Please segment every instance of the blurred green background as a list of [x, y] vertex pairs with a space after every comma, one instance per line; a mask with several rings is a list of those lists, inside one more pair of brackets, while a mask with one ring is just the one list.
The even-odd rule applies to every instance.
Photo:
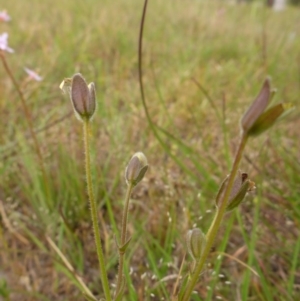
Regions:
[[[16, 51], [12, 54], [6, 53], [5, 58], [22, 91], [31, 113], [47, 176], [45, 183], [19, 96], [4, 68], [0, 68], [0, 300], [84, 300], [75, 281], [48, 244], [46, 235], [53, 240], [95, 294], [102, 296], [85, 183], [81, 124], [74, 117], [68, 96], [62, 94], [58, 84], [78, 71], [90, 82], [95, 82], [99, 106], [92, 125], [92, 145], [93, 177], [99, 208], [100, 224], [110, 282], [115, 283], [118, 255], [114, 237], [119, 228], [126, 185], [124, 178], [125, 167], [134, 152], [143, 151], [148, 159], [150, 167], [145, 179], [134, 191], [129, 214], [129, 234], [133, 237], [127, 255], [127, 285], [125, 300], [170, 300], [185, 252], [185, 232], [196, 225], [206, 232], [213, 217], [214, 201], [219, 185], [228, 173], [239, 138], [239, 119], [258, 93], [266, 76], [270, 76], [277, 91], [274, 102], [285, 101], [297, 107], [288, 117], [261, 136], [249, 141], [241, 167], [257, 185], [256, 191], [250, 194], [240, 208], [227, 215], [192, 300], [300, 300], [300, 183], [299, 118], [300, 72], [300, 6], [290, 6], [278, 13], [259, 1], [237, 3], [233, 1], [150, 1], [145, 24], [143, 58], [145, 94], [151, 117], [158, 127], [163, 146], [153, 135], [143, 110], [138, 81], [138, 37], [143, 1], [134, 0], [38, 1], [0, 1], [0, 10], [6, 9], [13, 20], [0, 23], [0, 33], [9, 32], [9, 46]], [[28, 79], [23, 67], [35, 69], [44, 79], [40, 82]], [[189, 270], [188, 256], [183, 268], [184, 274]]]

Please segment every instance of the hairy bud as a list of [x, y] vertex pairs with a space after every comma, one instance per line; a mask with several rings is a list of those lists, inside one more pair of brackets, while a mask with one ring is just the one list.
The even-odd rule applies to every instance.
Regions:
[[61, 83], [60, 88], [65, 92], [69, 93], [74, 110], [75, 113], [79, 120], [83, 121], [84, 120], [91, 120], [95, 113], [97, 104], [96, 101], [96, 97], [95, 86], [93, 82], [88, 85], [80, 73], [73, 75], [72, 79], [67, 78]]
[[138, 152], [133, 155], [126, 168], [125, 173], [125, 178], [128, 185], [131, 184], [135, 186], [142, 180], [148, 168], [148, 164], [146, 156], [141, 152]]

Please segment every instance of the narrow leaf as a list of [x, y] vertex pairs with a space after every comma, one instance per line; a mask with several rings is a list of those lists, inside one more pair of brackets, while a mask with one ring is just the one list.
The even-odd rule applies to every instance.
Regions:
[[188, 283], [189, 278], [189, 274], [185, 275], [182, 281], [182, 282], [178, 295], [178, 300], [181, 301], [183, 297], [184, 293]]
[[132, 238], [131, 236], [125, 243], [125, 244], [120, 247], [119, 248], [120, 253], [125, 253], [126, 250]]

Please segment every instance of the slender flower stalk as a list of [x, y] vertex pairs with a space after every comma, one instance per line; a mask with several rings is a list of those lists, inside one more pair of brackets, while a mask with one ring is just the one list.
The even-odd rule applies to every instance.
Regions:
[[105, 262], [101, 243], [100, 236], [97, 213], [97, 208], [93, 190], [91, 174], [90, 155], [89, 135], [90, 131], [90, 123], [88, 118], [84, 118], [83, 123], [84, 144], [85, 158], [85, 162], [86, 176], [88, 196], [90, 201], [91, 216], [93, 227], [94, 234], [97, 253], [99, 264], [100, 272], [100, 276], [103, 288], [106, 301], [111, 301], [112, 299], [110, 294], [109, 285], [107, 274], [105, 266]]
[[214, 219], [208, 232], [206, 235], [206, 244], [201, 257], [197, 262], [188, 284], [184, 293], [181, 301], [188, 301], [195, 286], [198, 280], [198, 278], [203, 268], [212, 246], [225, 213], [226, 213], [226, 209], [228, 201], [234, 182], [242, 156], [244, 149], [246, 145], [248, 136], [243, 133], [242, 135], [232, 168], [224, 194], [223, 201], [222, 199], [219, 206], [217, 209]]
[[78, 73], [71, 78], [64, 79], [60, 86], [61, 90], [68, 92], [72, 103], [75, 115], [83, 124], [84, 151], [85, 153], [85, 168], [87, 185], [87, 189], [91, 212], [91, 216], [98, 260], [100, 272], [100, 277], [105, 297], [105, 301], [112, 301], [107, 274], [100, 236], [100, 232], [98, 223], [97, 208], [93, 189], [91, 173], [90, 152], [90, 144], [89, 140], [90, 130], [90, 122], [95, 114], [96, 108], [97, 107], [95, 86], [94, 83], [87, 84], [82, 75]]
[[119, 294], [122, 287], [123, 272], [124, 258], [125, 252], [126, 251], [121, 248], [126, 244], [127, 234], [127, 230], [128, 212], [130, 197], [134, 186], [131, 182], [127, 187], [126, 195], [125, 198], [125, 202], [123, 212], [121, 231], [121, 239], [119, 249], [119, 261], [118, 274], [116, 290], [115, 295], [116, 296]]
[[121, 239], [119, 247], [119, 267], [118, 272], [117, 285], [115, 295], [115, 300], [121, 300], [124, 286], [123, 274], [124, 258], [125, 253], [128, 246], [131, 238], [127, 239], [127, 229], [128, 213], [130, 197], [133, 189], [143, 178], [148, 169], [148, 164], [146, 156], [142, 152], [138, 152], [133, 155], [126, 168], [125, 173], [125, 177], [127, 185], [127, 189], [125, 198], [125, 202], [123, 212], [122, 222], [121, 229]]

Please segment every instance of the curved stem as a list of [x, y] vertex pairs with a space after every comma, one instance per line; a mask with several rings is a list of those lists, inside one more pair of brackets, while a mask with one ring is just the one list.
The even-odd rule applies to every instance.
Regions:
[[172, 154], [172, 153], [169, 148], [169, 147], [163, 140], [160, 136], [158, 132], [157, 127], [153, 121], [150, 115], [150, 113], [147, 105], [146, 100], [144, 89], [143, 78], [143, 59], [142, 61], [143, 55], [142, 56], [143, 50], [143, 35], [146, 16], [148, 1], [149, 0], [145, 0], [144, 3], [141, 21], [140, 24], [140, 29], [138, 43], [138, 74], [140, 90], [142, 103], [149, 126], [155, 137], [169, 156], [188, 174], [194, 177], [194, 176], [190, 170], [178, 159], [176, 155]]
[[124, 257], [125, 251], [121, 250], [120, 248], [122, 248], [127, 241], [126, 240], [127, 229], [128, 211], [130, 198], [133, 187], [132, 183], [128, 183], [125, 199], [125, 202], [123, 212], [122, 222], [121, 231], [121, 239], [119, 247], [119, 264], [118, 274], [116, 291], [115, 296], [117, 296], [120, 291], [122, 282], [122, 276], [124, 261]]
[[206, 235], [207, 242], [201, 258], [197, 263], [195, 267], [194, 271], [188, 284], [182, 299], [181, 301], [188, 301], [195, 286], [198, 280], [198, 278], [202, 270], [210, 251], [218, 231], [224, 215], [225, 214], [228, 200], [238, 169], [247, 140], [247, 135], [243, 134], [241, 138], [234, 162], [232, 167], [223, 199], [216, 213], [213, 221]]
[[105, 266], [105, 262], [101, 243], [100, 236], [97, 213], [97, 208], [95, 200], [93, 191], [91, 173], [90, 160], [90, 156], [89, 135], [90, 127], [89, 120], [85, 119], [83, 122], [84, 132], [84, 139], [85, 161], [86, 175], [88, 195], [90, 202], [91, 215], [95, 240], [96, 247], [99, 264], [100, 272], [100, 276], [103, 288], [106, 301], [112, 301], [110, 293], [108, 280]]

